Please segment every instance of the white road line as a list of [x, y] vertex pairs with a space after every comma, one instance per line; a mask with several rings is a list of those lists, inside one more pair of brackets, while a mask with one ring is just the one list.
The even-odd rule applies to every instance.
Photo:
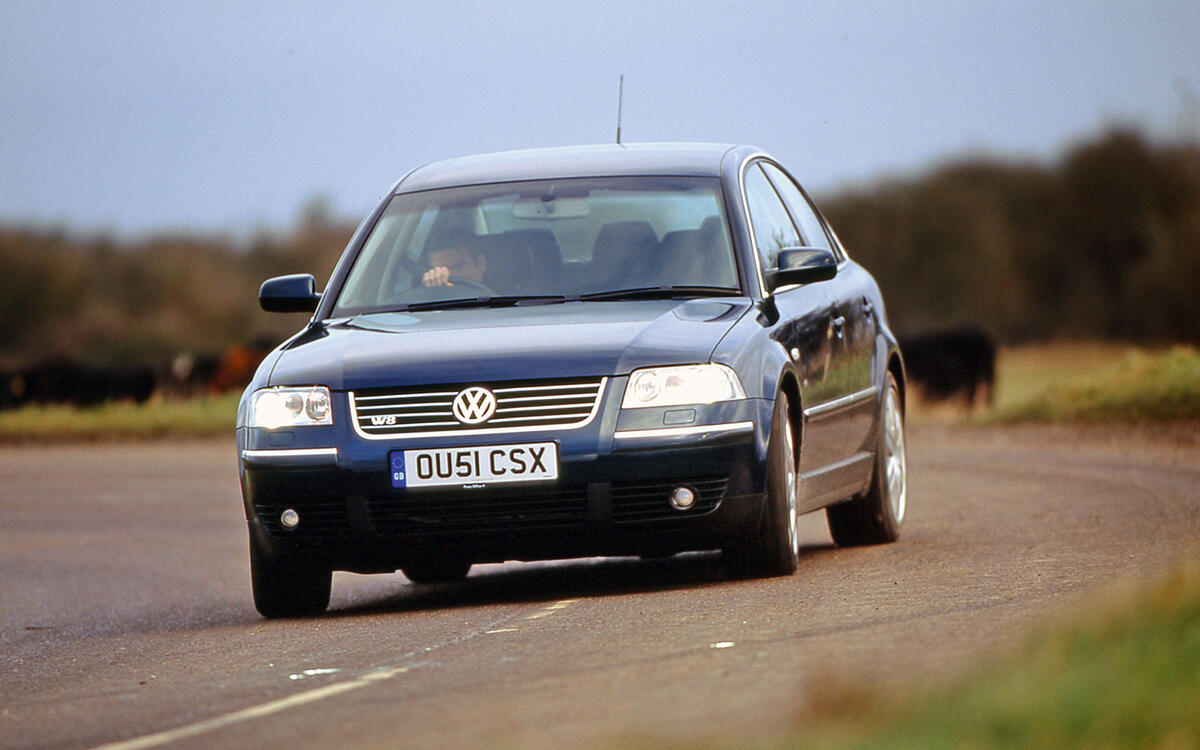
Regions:
[[567, 599], [558, 601], [553, 604], [549, 605], [542, 610], [526, 617], [525, 620], [537, 620], [551, 615], [565, 608], [578, 601], [577, 599]]
[[325, 686], [174, 729], [99, 746], [93, 750], [139, 750], [178, 741], [252, 719], [268, 716], [294, 707], [321, 700], [395, 677], [408, 671], [407, 666], [377, 670], [348, 681]]

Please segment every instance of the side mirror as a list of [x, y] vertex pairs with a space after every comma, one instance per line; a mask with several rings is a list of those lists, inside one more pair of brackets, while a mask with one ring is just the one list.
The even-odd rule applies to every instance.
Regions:
[[262, 309], [268, 312], [314, 312], [321, 298], [317, 291], [315, 278], [310, 274], [294, 274], [269, 279], [262, 284], [259, 291], [259, 302]]
[[831, 280], [837, 275], [837, 260], [829, 249], [806, 247], [797, 248], [786, 248], [779, 251], [779, 269], [765, 273], [768, 286], [771, 290], [788, 284], [803, 284]]

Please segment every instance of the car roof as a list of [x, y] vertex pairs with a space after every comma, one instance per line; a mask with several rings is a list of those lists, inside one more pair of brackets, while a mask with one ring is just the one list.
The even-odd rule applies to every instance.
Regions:
[[398, 182], [393, 192], [397, 193], [456, 186], [539, 179], [556, 179], [585, 176], [667, 175], [676, 176], [720, 176], [723, 159], [733, 151], [756, 152], [752, 147], [701, 143], [633, 143], [545, 148], [468, 156], [429, 163], [415, 169]]

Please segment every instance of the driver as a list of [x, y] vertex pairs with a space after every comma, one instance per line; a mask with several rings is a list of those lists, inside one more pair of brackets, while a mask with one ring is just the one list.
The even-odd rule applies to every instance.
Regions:
[[456, 277], [482, 284], [487, 263], [483, 254], [471, 248], [471, 237], [464, 233], [456, 233], [447, 237], [438, 248], [429, 255], [429, 270], [423, 275], [422, 282], [425, 287], [452, 286], [451, 278]]

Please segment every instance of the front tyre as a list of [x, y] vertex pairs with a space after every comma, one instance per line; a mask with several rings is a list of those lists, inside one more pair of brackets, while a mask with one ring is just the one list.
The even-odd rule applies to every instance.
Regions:
[[263, 616], [269, 618], [294, 617], [316, 615], [325, 611], [330, 600], [332, 572], [328, 567], [313, 564], [306, 561], [272, 558], [260, 551], [252, 540], [250, 546], [250, 556], [253, 596], [256, 609]]
[[891, 542], [898, 538], [906, 510], [907, 496], [907, 470], [903, 415], [900, 405], [899, 387], [890, 371], [886, 376], [878, 421], [874, 470], [868, 491], [852, 500], [826, 508], [827, 520], [833, 539], [838, 546], [858, 546]]
[[776, 399], [767, 454], [767, 495], [764, 515], [759, 525], [756, 538], [727, 548], [724, 552], [739, 573], [763, 577], [789, 575], [798, 568], [799, 546], [797, 501], [797, 454], [794, 429], [790, 419], [789, 399], [786, 393], [780, 393]]

